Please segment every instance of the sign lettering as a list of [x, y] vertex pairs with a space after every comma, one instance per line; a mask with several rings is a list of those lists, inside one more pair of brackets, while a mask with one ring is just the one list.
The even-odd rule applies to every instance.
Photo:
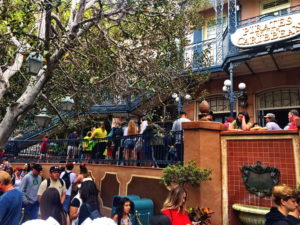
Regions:
[[237, 29], [235, 33], [231, 35], [231, 40], [234, 45], [241, 48], [247, 48], [262, 45], [268, 44], [290, 38], [294, 37], [300, 34], [300, 13], [292, 15], [281, 17], [276, 18], [266, 21], [244, 27]]

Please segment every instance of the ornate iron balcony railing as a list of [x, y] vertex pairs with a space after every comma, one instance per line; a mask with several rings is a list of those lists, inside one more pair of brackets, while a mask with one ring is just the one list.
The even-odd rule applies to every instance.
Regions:
[[243, 27], [248, 25], [253, 24], [264, 21], [272, 19], [276, 17], [278, 17], [286, 15], [290, 15], [295, 14], [300, 12], [300, 5], [295, 5], [297, 6], [294, 6], [276, 11], [268, 13], [253, 17], [238, 21], [238, 28]]

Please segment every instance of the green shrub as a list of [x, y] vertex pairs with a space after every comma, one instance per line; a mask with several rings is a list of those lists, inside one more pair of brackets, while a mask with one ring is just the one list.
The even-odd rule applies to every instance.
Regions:
[[169, 186], [172, 184], [178, 184], [183, 186], [186, 184], [190, 184], [193, 186], [197, 186], [199, 185], [201, 181], [211, 180], [210, 174], [211, 176], [212, 170], [210, 169], [204, 169], [202, 170], [196, 167], [196, 162], [194, 161], [189, 161], [187, 165], [179, 165], [181, 164], [170, 165], [163, 169], [163, 174], [161, 178], [163, 183], [167, 186]]

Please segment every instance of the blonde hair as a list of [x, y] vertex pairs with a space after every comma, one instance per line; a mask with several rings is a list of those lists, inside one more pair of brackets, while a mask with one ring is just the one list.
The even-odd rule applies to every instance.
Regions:
[[138, 134], [138, 130], [134, 120], [130, 120], [128, 124], [127, 136], [128, 135], [133, 135]]
[[11, 176], [9, 175], [10, 174], [4, 171], [0, 171], [0, 183], [4, 184], [5, 185], [11, 184]]
[[274, 202], [278, 205], [281, 205], [281, 200], [287, 201], [292, 198], [296, 198], [296, 193], [294, 189], [290, 187], [285, 184], [281, 184], [283, 185], [277, 185], [273, 187], [272, 192]]
[[179, 185], [173, 188], [172, 188], [167, 197], [163, 205], [163, 209], [161, 210], [168, 209], [177, 209], [181, 211], [185, 211], [185, 203], [183, 204], [181, 204], [185, 193], [187, 196], [187, 193], [185, 189], [181, 186]]

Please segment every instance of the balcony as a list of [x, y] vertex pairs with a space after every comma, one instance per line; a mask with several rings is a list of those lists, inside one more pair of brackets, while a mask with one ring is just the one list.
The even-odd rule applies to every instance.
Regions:
[[237, 28], [239, 28], [257, 23], [273, 19], [277, 17], [279, 17], [289, 15], [296, 14], [300, 12], [300, 5], [299, 5], [283, 9], [265, 14], [259, 15], [260, 16], [253, 17], [246, 19], [238, 21], [238, 24]]
[[210, 70], [220, 70], [220, 63], [218, 66], [217, 59], [216, 37], [211, 39], [202, 41], [202, 42], [192, 44], [185, 47], [185, 63], [186, 68], [187, 68], [191, 67], [193, 71]]

